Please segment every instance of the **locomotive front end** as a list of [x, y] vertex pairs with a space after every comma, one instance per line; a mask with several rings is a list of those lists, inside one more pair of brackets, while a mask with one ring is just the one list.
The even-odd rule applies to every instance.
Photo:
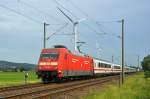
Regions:
[[42, 81], [45, 82], [49, 82], [57, 78], [58, 75], [57, 70], [58, 72], [59, 58], [59, 52], [55, 50], [45, 49], [43, 49], [41, 54], [40, 57], [37, 68], [37, 74], [39, 78], [42, 78]]

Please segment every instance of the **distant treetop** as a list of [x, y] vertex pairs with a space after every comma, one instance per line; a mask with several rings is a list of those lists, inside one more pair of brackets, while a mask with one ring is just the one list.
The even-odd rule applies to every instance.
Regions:
[[143, 61], [141, 63], [142, 66], [144, 71], [148, 71], [146, 70], [150, 71], [150, 55], [146, 55], [148, 56], [144, 57]]

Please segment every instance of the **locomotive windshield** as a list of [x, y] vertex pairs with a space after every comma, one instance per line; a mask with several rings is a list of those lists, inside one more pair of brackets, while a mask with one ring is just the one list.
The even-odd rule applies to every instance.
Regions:
[[58, 52], [53, 52], [49, 53], [45, 53], [41, 54], [40, 58], [47, 58], [54, 59], [58, 59], [58, 55], [59, 56]]

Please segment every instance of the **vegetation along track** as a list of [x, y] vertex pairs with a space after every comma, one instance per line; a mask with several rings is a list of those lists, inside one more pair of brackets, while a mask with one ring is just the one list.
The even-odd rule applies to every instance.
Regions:
[[73, 90], [80, 88], [94, 85], [99, 84], [103, 84], [103, 83], [111, 81], [113, 79], [117, 79], [120, 77], [118, 76], [110, 76], [106, 77], [98, 78], [94, 79], [84, 80], [69, 82], [65, 83], [53, 83], [41, 86], [33, 87], [32, 86], [27, 88], [20, 89], [14, 90], [16, 89], [12, 90], [3, 92], [0, 92], [0, 97], [6, 99], [13, 99], [17, 98], [20, 99], [18, 98], [24, 99], [22, 98], [27, 99], [36, 99], [40, 98], [38, 99], [49, 97], [53, 95], [59, 94], [65, 92]]

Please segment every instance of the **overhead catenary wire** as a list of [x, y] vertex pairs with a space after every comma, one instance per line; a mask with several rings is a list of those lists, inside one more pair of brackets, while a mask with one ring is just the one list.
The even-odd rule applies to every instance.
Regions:
[[[66, 24], [59, 28], [59, 29], [52, 33], [51, 34], [50, 36], [46, 38], [47, 41], [50, 37], [59, 32], [63, 29], [69, 24], [67, 22]], [[65, 34], [64, 33], [64, 35], [65, 35]]]
[[[80, 19], [78, 17], [74, 15], [71, 11], [67, 9], [61, 4], [56, 1], [58, 0], [52, 0], [55, 1], [56, 4], [65, 10], [73, 16], [77, 18], [75, 19]], [[91, 30], [100, 35], [105, 35], [106, 33], [102, 31], [102, 32], [103, 33], [99, 32], [89, 25], [85, 23], [83, 23], [87, 28]], [[73, 22], [72, 18], [71, 21], [69, 17], [69, 19], [72, 23]], [[58, 6], [57, 8], [59, 8]], [[61, 12], [62, 12], [62, 11], [61, 10]], [[67, 33], [67, 35], [68, 35], [68, 34]]]
[[92, 20], [94, 19], [92, 18], [84, 11], [80, 8], [73, 2], [70, 0], [67, 1], [71, 3], [70, 4], [74, 6], [74, 8], [75, 8], [84, 15], [89, 19]]
[[71, 12], [71, 11], [67, 9], [60, 3], [56, 0], [53, 0], [53, 2], [65, 10], [77, 19], [79, 18]]
[[[88, 24], [84, 23], [83, 24], [87, 26], [85, 27], [87, 27], [91, 30], [95, 32], [96, 34], [101, 35], [106, 35], [110, 34], [106, 32], [102, 29], [100, 29], [101, 25], [96, 22], [98, 21], [96, 21], [92, 18], [86, 13], [84, 11], [75, 5], [73, 6], [76, 6], [76, 7], [79, 11], [80, 12], [84, 14], [87, 18], [88, 19], [92, 20], [99, 28], [99, 30], [102, 32], [99, 32], [93, 28], [93, 27]], [[78, 19], [78, 17], [77, 17], [71, 12], [67, 10], [69, 9], [65, 10], [68, 11], [70, 14]], [[59, 6], [60, 4], [62, 8], [63, 6], [63, 8], [65, 7], [61, 4], [59, 2]], [[119, 38], [120, 38], [120, 36], [116, 36]], [[67, 1], [72, 2], [70, 0]], [[112, 34], [113, 36], [115, 35], [113, 34]], [[114, 21], [117, 22], [119, 21]], [[114, 22], [113, 20], [112, 22]], [[55, 1], [56, 1], [57, 0], [55, 0]], [[65, 9], [66, 9], [67, 8], [65, 8]]]
[[4, 5], [1, 5], [0, 3], [0, 7], [8, 10], [19, 15], [24, 17], [34, 22], [41, 24], [42, 24], [44, 23], [40, 21], [35, 19], [36, 18], [33, 18], [22, 13], [15, 10]]
[[[37, 20], [36, 19], [31, 17], [32, 16], [28, 16], [20, 12], [8, 7], [4, 5], [0, 4], [0, 7], [8, 10], [16, 14], [24, 17], [28, 19], [29, 20], [30, 20], [39, 24], [44, 24], [44, 22]], [[57, 30], [55, 31], [58, 32], [62, 30], [62, 28], [61, 28]], [[63, 25], [61, 24], [49, 24], [52, 25]], [[63, 28], [67, 25], [69, 24], [67, 22], [63, 27]], [[51, 26], [51, 28], [52, 28], [52, 27]]]
[[[99, 29], [102, 33], [101, 33], [94, 31], [98, 34], [106, 34], [104, 35], [108, 34], [106, 35], [110, 34], [104, 31], [104, 30], [99, 27], [101, 27], [100, 24], [96, 23], [98, 22], [96, 21], [84, 11], [75, 4], [75, 3], [70, 0], [68, 0], [69, 3], [81, 13], [85, 16], [90, 20], [94, 22], [98, 27]], [[111, 21], [112, 22], [118, 22], [116, 21]], [[88, 27], [90, 27], [89, 25]], [[108, 21], [107, 20], [107, 22], [108, 22]], [[87, 24], [86, 23], [86, 25], [87, 25]], [[110, 21], [109, 21], [109, 22], [110, 22]]]
[[88, 19], [90, 16], [81, 9], [73, 2], [70, 0], [67, 1], [70, 3], [73, 7], [74, 5], [74, 8], [78, 9], [78, 11], [85, 15]]
[[[113, 33], [111, 32], [108, 34], [114, 37], [116, 37], [120, 39], [123, 38], [119, 35], [116, 34], [118, 33]], [[102, 26], [105, 27], [102, 23], [101, 25], [101, 22], [97, 22], [97, 24]], [[121, 22], [119, 21], [112, 21], [115, 22]], [[107, 26], [107, 30], [110, 30], [108, 28]], [[109, 20], [108, 22], [110, 22]]]
[[[102, 32], [99, 32], [96, 30], [91, 26], [85, 23], [83, 23], [85, 26], [94, 32], [98, 34], [103, 35], [107, 34], [107, 33], [101, 30], [100, 31]], [[53, 0], [54, 2], [65, 10], [77, 19], [80, 19], [70, 11], [67, 9], [60, 3], [56, 0]], [[78, 12], [82, 12], [87, 18], [88, 16], [88, 19], [92, 19], [93, 18], [89, 18], [88, 14], [87, 14], [81, 9], [74, 4], [73, 5], [73, 1], [71, 4], [76, 8], [80, 11]], [[70, 0], [69, 2], [71, 2]]]
[[[101, 23], [108, 23], [106, 24], [111, 23], [120, 23], [122, 21], [118, 20], [112, 20], [110, 21], [95, 21], [96, 24], [101, 27], [101, 26], [106, 27]], [[119, 35], [117, 35], [117, 33], [110, 32], [106, 32], [103, 30], [101, 31], [103, 31], [108, 35], [115, 36], [113, 37], [121, 38], [121, 36]], [[108, 31], [108, 26], [107, 29]]]
[[[93, 27], [87, 24], [83, 23], [85, 25], [91, 30], [95, 32], [96, 34], [101, 35], [110, 35], [114, 36], [118, 38], [121, 38], [121, 36], [119, 36], [114, 33], [110, 34], [112, 33], [108, 33], [106, 32], [102, 29], [100, 29], [101, 25], [102, 24], [100, 24], [92, 18], [85, 12], [76, 5], [70, 0], [66, 0], [69, 2], [77, 9], [78, 9], [78, 11], [82, 13], [84, 15], [89, 19], [93, 21], [99, 28], [99, 29], [101, 32], [96, 31], [98, 30], [93, 29]], [[68, 11], [68, 8], [67, 11], [75, 17], [76, 17], [72, 12]], [[117, 21], [113, 20], [115, 21], [109, 21], [109, 23], [115, 22], [119, 22], [121, 21]], [[59, 7], [60, 6], [64, 8], [64, 6], [63, 5], [59, 3]], [[55, 1], [56, 1], [57, 0], [55, 0]], [[65, 9], [66, 9], [66, 8], [65, 7]], [[77, 16], [77, 18], [78, 18], [78, 17]], [[104, 21], [103, 20], [103, 22], [104, 22]], [[106, 21], [105, 20], [105, 22], [106, 22]], [[108, 21], [107, 20], [107, 22], [108, 22]]]
[[[61, 20], [53, 16], [48, 13], [46, 13], [46, 12], [42, 10], [37, 8], [38, 7], [33, 6], [28, 3], [25, 2], [21, 0], [17, 1], [23, 4], [28, 7], [33, 9], [40, 13], [47, 15], [53, 19], [57, 21], [59, 20], [60, 22]], [[63, 29], [68, 25], [68, 23], [65, 23], [61, 24], [48, 24], [51, 25], [64, 25], [51, 34], [51, 36], [47, 37], [47, 41], [52, 35], [56, 34], [54, 35], [58, 35], [56, 33], [61, 31]], [[61, 35], [65, 35], [67, 34], [63, 34]], [[53, 29], [52, 26], [51, 29]]]
[[[44, 11], [40, 9], [39, 9], [36, 7], [32, 5], [30, 5], [30, 4], [25, 2], [21, 0], [20, 0], [17, 2], [24, 4], [24, 5], [33, 9], [38, 12], [48, 16], [53, 19], [53, 20], [62, 22], [63, 21], [59, 19]], [[55, 24], [54, 23], [54, 25], [55, 25]], [[57, 25], [57, 24], [56, 23], [56, 25]], [[58, 23], [58, 25], [59, 25], [59, 24]]]
[[111, 20], [99, 21], [95, 21], [98, 23], [117, 23], [115, 22], [121, 23], [121, 20], [117, 19], [115, 20]]
[[[57, 5], [61, 7], [73, 16], [77, 19], [80, 19], [75, 15], [71, 12], [71, 11], [67, 9], [60, 3], [56, 0], [53, 0]], [[82, 23], [85, 25], [91, 30], [95, 32], [95, 33], [102, 34], [106, 34], [104, 33], [97, 32], [95, 29], [92, 29], [94, 28], [85, 23]]]

